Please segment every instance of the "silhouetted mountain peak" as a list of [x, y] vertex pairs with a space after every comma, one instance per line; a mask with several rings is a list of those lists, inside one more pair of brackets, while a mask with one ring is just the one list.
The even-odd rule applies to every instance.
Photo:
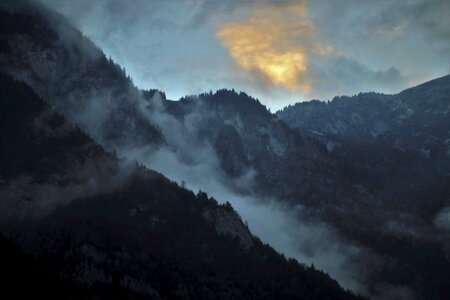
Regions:
[[212, 107], [212, 109], [220, 108], [229, 112], [233, 112], [237, 113], [248, 114], [252, 113], [255, 114], [260, 114], [265, 116], [269, 116], [270, 114], [265, 106], [257, 99], [250, 96], [244, 92], [238, 92], [233, 89], [221, 89], [214, 92], [204, 93], [197, 95], [182, 97], [179, 102], [185, 103], [200, 102]]

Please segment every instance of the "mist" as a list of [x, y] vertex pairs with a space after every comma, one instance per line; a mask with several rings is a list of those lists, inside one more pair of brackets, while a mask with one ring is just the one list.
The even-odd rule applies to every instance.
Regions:
[[156, 93], [151, 100], [141, 99], [141, 109], [148, 117], [151, 122], [160, 128], [168, 144], [157, 148], [153, 144], [142, 147], [124, 147], [115, 149], [119, 156], [129, 161], [137, 161], [149, 168], [158, 171], [170, 179], [179, 183], [194, 192], [203, 191], [214, 198], [220, 203], [229, 202], [248, 225], [252, 233], [278, 251], [307, 265], [313, 264], [316, 268], [327, 272], [345, 288], [361, 294], [367, 294], [367, 290], [362, 279], [362, 270], [359, 261], [362, 255], [361, 250], [356, 246], [342, 240], [334, 229], [326, 223], [311, 219], [305, 209], [299, 205], [294, 208], [282, 205], [283, 201], [271, 198], [258, 198], [252, 193], [253, 181], [256, 172], [251, 169], [238, 178], [229, 178], [222, 169], [218, 158], [212, 146], [202, 141], [198, 134], [198, 127], [201, 116], [198, 110], [186, 116], [182, 121], [165, 112], [160, 95]]
[[[70, 157], [54, 161], [63, 170], [51, 177], [39, 172], [42, 182], [23, 172], [9, 182], [0, 180], [0, 212], [3, 219], [38, 217], [74, 200], [114, 191], [127, 183], [133, 170], [143, 171], [142, 164], [195, 193], [205, 192], [220, 203], [230, 203], [248, 227], [248, 231], [227, 205], [226, 212], [232, 212], [233, 219], [225, 217], [219, 220], [228, 229], [224, 231], [215, 223], [216, 233], [249, 239], [249, 232], [280, 253], [328, 274], [345, 288], [373, 299], [411, 299], [429, 294], [429, 290], [448, 282], [450, 217], [448, 174], [441, 166], [448, 159], [445, 112], [447, 107], [448, 79], [439, 78], [398, 95], [362, 94], [352, 98], [343, 97], [327, 104], [292, 107], [292, 118], [301, 120], [310, 113], [313, 118], [301, 126], [267, 110], [300, 100], [292, 98], [319, 97], [370, 90], [394, 92], [414, 81], [442, 72], [435, 65], [442, 60], [436, 55], [449, 47], [437, 36], [431, 40], [430, 31], [443, 35], [449, 30], [434, 23], [448, 5], [438, 0], [419, 0], [414, 4], [383, 4], [374, 10], [374, 17], [367, 16], [365, 8], [379, 4], [358, 5], [352, 0], [341, 0], [350, 4], [343, 8], [302, 0], [297, 16], [289, 16], [296, 1], [266, 1], [244, 4], [238, 1], [225, 5], [199, 0], [161, 2], [140, 0], [132, 5], [123, 0], [73, 1], [29, 0], [44, 3], [67, 18], [38, 7], [36, 26], [28, 26], [28, 18], [12, 18], [1, 53], [2, 68], [13, 78], [24, 82], [71, 124], [57, 130], [53, 128], [51, 115], [40, 115], [32, 124], [37, 136], [62, 138], [71, 130], [82, 131], [91, 137], [73, 156], [86, 153], [79, 161]], [[216, 215], [200, 204], [197, 216], [215, 222]], [[428, 68], [411, 56], [421, 56], [422, 52], [429, 52]], [[292, 60], [301, 67], [292, 71], [286, 79], [282, 66], [292, 66]], [[241, 52], [248, 42], [257, 53]], [[98, 148], [103, 157], [92, 156], [91, 146]], [[183, 227], [191, 230], [193, 219], [187, 218]], [[24, 25], [25, 30], [16, 30], [16, 23]], [[379, 134], [379, 123], [388, 129]], [[404, 57], [404, 49], [410, 50], [411, 57]], [[243, 252], [251, 243], [241, 243]], [[56, 155], [50, 153], [46, 156], [53, 161]], [[183, 194], [173, 183], [170, 188]], [[428, 274], [436, 268], [436, 278]], [[412, 15], [419, 25], [410, 23]], [[362, 44], [367, 50], [357, 51]], [[31, 144], [29, 153], [37, 149]]]

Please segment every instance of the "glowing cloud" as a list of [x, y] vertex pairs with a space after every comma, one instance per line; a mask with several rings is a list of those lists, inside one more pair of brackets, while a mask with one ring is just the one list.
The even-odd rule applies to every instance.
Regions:
[[258, 72], [270, 81], [273, 85], [287, 88], [292, 91], [301, 91], [308, 94], [311, 90], [312, 83], [308, 76], [308, 59], [311, 54], [327, 55], [334, 50], [330, 47], [325, 47], [316, 41], [316, 29], [314, 25], [307, 17], [305, 2], [274, 5], [265, 4], [255, 11], [252, 17], [247, 22], [226, 24], [217, 32], [217, 36], [229, 51], [232, 58], [244, 69]]

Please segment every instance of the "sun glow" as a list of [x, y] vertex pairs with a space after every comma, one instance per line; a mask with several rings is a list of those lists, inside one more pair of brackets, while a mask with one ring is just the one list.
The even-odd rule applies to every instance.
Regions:
[[256, 10], [253, 16], [245, 22], [224, 24], [218, 32], [217, 36], [239, 66], [247, 70], [255, 71], [264, 77], [273, 85], [283, 87], [293, 91], [301, 91], [308, 94], [311, 90], [311, 81], [308, 77], [308, 58], [312, 51], [322, 55], [329, 54], [334, 50], [330, 47], [324, 47], [315, 40], [316, 30], [312, 22], [306, 18], [306, 8], [304, 2], [300, 3], [277, 6], [271, 5], [265, 5]]

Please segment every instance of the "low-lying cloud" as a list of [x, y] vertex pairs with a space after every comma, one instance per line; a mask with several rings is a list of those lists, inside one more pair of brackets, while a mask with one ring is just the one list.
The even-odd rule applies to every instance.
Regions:
[[357, 292], [363, 293], [367, 292], [365, 285], [361, 279], [362, 269], [358, 261], [362, 254], [359, 248], [341, 240], [338, 234], [328, 225], [317, 220], [312, 220], [305, 209], [300, 206], [294, 208], [285, 206], [278, 200], [269, 198], [263, 199], [256, 197], [250, 192], [241, 193], [234, 187], [245, 186], [253, 186], [254, 171], [250, 170], [238, 178], [229, 178], [222, 169], [218, 158], [212, 146], [207, 143], [201, 143], [198, 139], [198, 120], [201, 116], [201, 111], [195, 111], [182, 119], [177, 119], [165, 111], [157, 92], [151, 101], [142, 99], [142, 110], [146, 112], [150, 120], [161, 128], [161, 132], [167, 137], [167, 144], [156, 149], [151, 145], [140, 147], [127, 147], [118, 149], [118, 154], [130, 161], [136, 160], [148, 167], [162, 173], [170, 179], [183, 184], [188, 188], [194, 191], [204, 191], [222, 203], [228, 201], [248, 224], [251, 231], [263, 241], [289, 257], [295, 258], [300, 262], [308, 265], [314, 264], [316, 268], [323, 270], [339, 281], [342, 286]]

